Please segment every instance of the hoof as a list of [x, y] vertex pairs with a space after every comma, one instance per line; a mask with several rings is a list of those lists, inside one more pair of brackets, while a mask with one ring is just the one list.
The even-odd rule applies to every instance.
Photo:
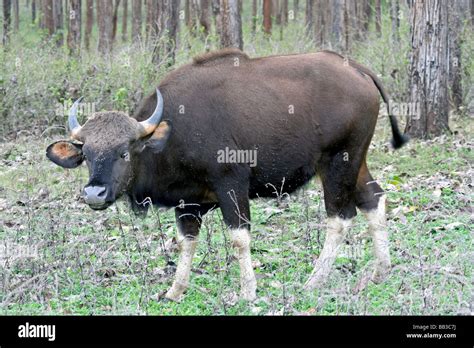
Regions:
[[251, 302], [255, 301], [257, 297], [256, 295], [256, 291], [254, 289], [253, 293], [252, 291], [242, 291], [240, 295], [240, 298], [245, 301]]
[[385, 267], [383, 268], [376, 268], [373, 273], [371, 277], [372, 282], [376, 283], [374, 284], [379, 284], [384, 282], [388, 277], [390, 273], [391, 268], [389, 267]]
[[310, 291], [320, 289], [324, 286], [325, 280], [318, 277], [310, 277], [304, 285], [303, 287], [304, 291]]
[[179, 291], [175, 289], [172, 286], [172, 288], [168, 290], [164, 296], [164, 299], [175, 302], [181, 302], [181, 300], [183, 296], [184, 291]]
[[255, 278], [252, 279], [246, 282], [242, 282], [246, 285], [244, 286], [241, 285], [240, 298], [246, 301], [253, 301], [257, 298], [256, 294], [256, 290], [257, 286]]

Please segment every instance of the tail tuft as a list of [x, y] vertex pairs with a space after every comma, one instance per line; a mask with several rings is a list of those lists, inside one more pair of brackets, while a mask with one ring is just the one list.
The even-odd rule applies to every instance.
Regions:
[[398, 149], [402, 147], [408, 142], [410, 138], [406, 135], [398, 134], [399, 135], [394, 135], [391, 141], [391, 145], [392, 145], [394, 149]]
[[394, 149], [398, 149], [402, 147], [403, 145], [409, 141], [409, 137], [407, 135], [401, 134], [400, 130], [399, 130], [397, 122], [395, 117], [391, 115], [389, 116], [393, 137], [391, 143]]

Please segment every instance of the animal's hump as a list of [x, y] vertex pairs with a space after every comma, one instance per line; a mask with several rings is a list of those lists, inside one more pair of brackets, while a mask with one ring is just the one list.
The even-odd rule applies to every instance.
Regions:
[[223, 59], [235, 57], [246, 60], [249, 59], [248, 55], [236, 48], [228, 48], [224, 49], [207, 53], [194, 57], [193, 60], [194, 65], [205, 65], [203, 64], [218, 62]]

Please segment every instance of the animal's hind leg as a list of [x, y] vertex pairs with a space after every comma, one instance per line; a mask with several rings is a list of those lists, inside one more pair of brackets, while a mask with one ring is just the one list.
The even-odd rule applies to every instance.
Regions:
[[375, 283], [380, 283], [387, 277], [390, 272], [391, 266], [389, 247], [389, 239], [386, 227], [385, 198], [384, 192], [380, 187], [373, 179], [368, 170], [365, 161], [359, 172], [355, 197], [357, 206], [363, 213], [368, 221], [369, 227], [369, 232], [373, 239], [375, 259], [376, 259], [375, 269], [372, 278]]
[[357, 167], [354, 163], [345, 160], [346, 153], [341, 152], [330, 159], [321, 169], [321, 175], [324, 193], [325, 206], [328, 216], [326, 237], [323, 248], [310, 277], [305, 285], [305, 289], [309, 290], [321, 287], [327, 279], [340, 247], [356, 213], [356, 209], [353, 194], [355, 189], [357, 174]]

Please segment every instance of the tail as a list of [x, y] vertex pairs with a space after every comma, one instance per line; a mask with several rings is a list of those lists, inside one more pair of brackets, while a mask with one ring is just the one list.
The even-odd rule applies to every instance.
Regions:
[[[396, 149], [401, 148], [404, 144], [408, 142], [409, 137], [401, 133], [399, 129], [398, 124], [396, 117], [390, 114], [389, 100], [381, 82], [379, 78], [371, 71], [367, 68], [353, 60], [349, 58], [349, 65], [353, 67], [363, 73], [371, 77], [371, 78], [378, 89], [387, 107], [387, 113], [388, 113], [393, 137], [391, 141], [392, 146]], [[335, 54], [345, 59], [342, 55], [331, 51], [326, 51], [324, 52]]]
[[389, 99], [387, 95], [379, 78], [371, 71], [367, 68], [363, 66], [352, 60], [349, 60], [350, 65], [366, 74], [366, 75], [370, 76], [373, 81], [378, 89], [386, 105], [392, 132], [393, 137], [391, 141], [392, 146], [396, 149], [401, 148], [404, 144], [408, 142], [409, 137], [401, 133], [398, 126], [398, 122], [395, 116], [390, 113]]

